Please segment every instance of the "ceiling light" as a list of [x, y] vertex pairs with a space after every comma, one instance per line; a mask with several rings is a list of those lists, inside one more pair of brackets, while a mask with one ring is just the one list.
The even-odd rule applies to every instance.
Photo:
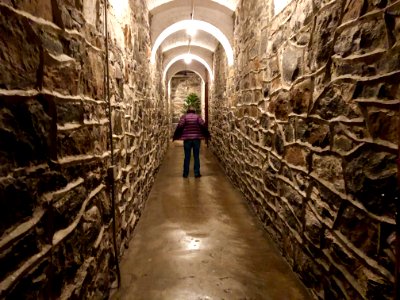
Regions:
[[176, 23], [163, 30], [160, 34], [156, 39], [153, 46], [151, 53], [151, 63], [155, 64], [157, 51], [160, 46], [164, 40], [174, 33], [181, 30], [185, 30], [190, 27], [194, 27], [198, 30], [204, 31], [214, 36], [222, 45], [226, 53], [228, 64], [230, 66], [234, 64], [233, 50], [231, 46], [227, 37], [218, 28], [211, 24], [203, 21], [197, 20], [184, 20]]
[[188, 27], [186, 31], [188, 35], [192, 37], [196, 35], [197, 31], [198, 30], [194, 27]]
[[190, 54], [186, 54], [184, 58], [184, 62], [187, 64], [190, 64], [192, 61], [192, 56]]
[[[211, 81], [215, 80], [214, 79], [214, 76], [211, 68], [209, 64], [202, 58], [194, 54], [190, 54], [192, 60], [198, 61], [200, 63], [206, 68], [209, 74]], [[164, 69], [163, 74], [163, 80], [165, 79], [168, 71], [173, 64], [180, 60], [184, 59], [188, 54], [182, 54], [175, 57], [168, 62]]]

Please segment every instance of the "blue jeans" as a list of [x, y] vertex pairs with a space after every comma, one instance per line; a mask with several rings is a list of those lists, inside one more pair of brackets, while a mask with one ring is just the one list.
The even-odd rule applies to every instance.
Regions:
[[194, 163], [194, 175], [196, 176], [200, 176], [200, 161], [199, 157], [200, 149], [200, 139], [193, 139], [189, 140], [184, 140], [184, 154], [185, 154], [183, 170], [183, 176], [186, 177], [189, 175], [189, 170], [191, 154], [192, 149], [193, 147]]

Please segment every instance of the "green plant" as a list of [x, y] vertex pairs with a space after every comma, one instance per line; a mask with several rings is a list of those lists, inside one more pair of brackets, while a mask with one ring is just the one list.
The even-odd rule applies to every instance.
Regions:
[[191, 93], [185, 98], [184, 103], [184, 111], [185, 113], [190, 106], [194, 108], [197, 114], [200, 114], [201, 112], [201, 104], [200, 99], [196, 93]]

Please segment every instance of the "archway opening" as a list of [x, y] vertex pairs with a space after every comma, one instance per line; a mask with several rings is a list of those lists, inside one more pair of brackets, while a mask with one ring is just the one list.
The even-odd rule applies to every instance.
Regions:
[[175, 128], [180, 118], [185, 112], [184, 104], [186, 98], [189, 94], [194, 93], [199, 97], [200, 101], [201, 114], [204, 119], [204, 113], [205, 101], [205, 84], [202, 78], [195, 72], [187, 70], [177, 72], [177, 73], [172, 76], [169, 82], [169, 98], [171, 111], [172, 127]]

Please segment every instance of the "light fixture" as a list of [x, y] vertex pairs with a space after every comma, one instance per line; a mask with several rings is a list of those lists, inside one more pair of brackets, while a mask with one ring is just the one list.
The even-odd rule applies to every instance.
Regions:
[[187, 65], [191, 63], [193, 58], [193, 56], [191, 54], [191, 38], [189, 35], [188, 42], [188, 53], [184, 55], [184, 61]]
[[184, 58], [184, 62], [187, 64], [190, 64], [192, 62], [192, 58], [191, 54], [187, 53], [189, 54], [186, 54]]
[[[190, 64], [192, 62], [191, 49], [191, 42], [192, 38], [196, 33], [196, 29], [194, 26], [190, 26], [191, 24], [190, 22], [189, 25], [186, 30], [188, 35], [188, 52], [184, 57], [184, 61], [186, 65]], [[194, 7], [194, 0], [192, 0], [191, 20], [193, 23]]]
[[220, 29], [211, 24], [204, 21], [196, 20], [183, 20], [169, 26], [169, 27], [163, 30], [156, 39], [152, 48], [150, 60], [153, 65], [156, 61], [157, 50], [163, 42], [165, 40], [172, 34], [181, 30], [185, 30], [189, 27], [192, 26], [199, 30], [205, 31], [214, 37], [220, 42], [224, 49], [227, 57], [228, 64], [229, 66], [233, 65], [234, 61], [233, 50], [231, 45], [228, 39]]
[[[190, 54], [191, 58], [196, 61], [203, 65], [207, 70], [209, 74], [211, 81], [215, 80], [214, 79], [214, 76], [211, 68], [209, 64], [202, 58], [197, 55], [194, 54]], [[169, 69], [170, 69], [170, 67], [178, 61], [180, 60], [184, 60], [184, 59], [187, 54], [180, 54], [172, 59], [168, 62], [164, 69], [163, 76], [163, 80], [165, 79]]]
[[[191, 22], [186, 30], [187, 34], [191, 37], [193, 37], [197, 32], [197, 30], [195, 26], [192, 26]], [[192, 22], [194, 18], [194, 0], [192, 0], [191, 7], [191, 9], [190, 18]]]
[[188, 27], [186, 31], [189, 36], [192, 37], [196, 35], [197, 31], [198, 30], [194, 27]]

